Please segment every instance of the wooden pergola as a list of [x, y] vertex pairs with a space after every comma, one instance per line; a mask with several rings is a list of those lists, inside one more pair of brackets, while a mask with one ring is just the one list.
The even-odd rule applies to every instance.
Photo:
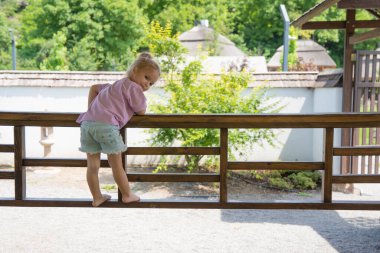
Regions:
[[[380, 0], [325, 0], [323, 1], [306, 12], [296, 20], [290, 24], [294, 26], [305, 30], [330, 29], [340, 29], [345, 30], [344, 53], [344, 64], [343, 87], [343, 99], [342, 112], [353, 112], [353, 62], [352, 57], [354, 53], [354, 45], [361, 42], [378, 37], [380, 37]], [[346, 20], [342, 21], [309, 21], [334, 5], [338, 8], [346, 10]], [[374, 20], [356, 20], [356, 11], [360, 9], [368, 11], [370, 13], [377, 19]], [[352, 146], [350, 129], [342, 129], [342, 146]], [[348, 159], [342, 159], [342, 172], [345, 173], [349, 172], [350, 164]], [[372, 30], [360, 33], [357, 33], [358, 29], [363, 29], [363, 28]]]

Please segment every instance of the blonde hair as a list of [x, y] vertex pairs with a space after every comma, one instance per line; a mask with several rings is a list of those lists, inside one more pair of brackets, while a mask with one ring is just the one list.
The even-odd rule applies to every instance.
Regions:
[[133, 70], [137, 69], [135, 68], [140, 68], [148, 66], [158, 71], [159, 77], [161, 74], [161, 70], [159, 65], [154, 59], [152, 55], [148, 52], [141, 52], [139, 56], [130, 66], [126, 73], [128, 77], [130, 77]]

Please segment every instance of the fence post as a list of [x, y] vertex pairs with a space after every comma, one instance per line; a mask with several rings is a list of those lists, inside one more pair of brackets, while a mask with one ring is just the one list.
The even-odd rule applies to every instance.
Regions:
[[334, 132], [334, 128], [327, 128], [325, 129], [324, 130], [324, 162], [325, 166], [324, 167], [324, 171], [322, 181], [322, 192], [323, 196], [322, 196], [324, 204], [325, 203], [331, 203], [332, 201], [332, 183], [333, 161], [333, 150]]
[[221, 128], [220, 131], [220, 202], [227, 202], [227, 177], [228, 157], [228, 129], [226, 128]]
[[[125, 173], [127, 173], [127, 152], [125, 152], [121, 154], [122, 158], [122, 165], [124, 169]], [[127, 145], [127, 136], [126, 134], [127, 128], [122, 128], [120, 131], [122, 138], [124, 141], [125, 145]], [[118, 187], [118, 202], [122, 202], [122, 195], [120, 190]]]
[[14, 142], [15, 150], [14, 154], [15, 184], [15, 200], [21, 200], [25, 199], [26, 195], [26, 173], [22, 163], [25, 156], [25, 127], [23, 126], [15, 126], [14, 129]]

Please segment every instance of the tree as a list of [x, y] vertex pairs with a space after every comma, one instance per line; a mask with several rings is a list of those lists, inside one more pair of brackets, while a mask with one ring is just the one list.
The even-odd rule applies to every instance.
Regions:
[[155, 1], [145, 2], [142, 6], [150, 21], [156, 20], [163, 26], [168, 22], [170, 22], [174, 33], [182, 33], [192, 28], [196, 22], [205, 19], [209, 20], [212, 27], [219, 33], [226, 35], [230, 34], [232, 27], [232, 21], [234, 17], [234, 11], [230, 8], [231, 4], [231, 1], [223, 0], [208, 1], [204, 0], [181, 0], [177, 1], [163, 0], [157, 0]]
[[10, 0], [0, 0], [0, 69], [12, 69], [11, 43], [11, 39], [9, 29], [13, 29], [14, 36], [17, 40], [18, 36], [18, 32], [17, 29], [19, 25], [18, 17], [21, 11], [25, 8], [26, 4], [24, 1]]
[[[138, 0], [131, 0], [127, 1], [121, 0], [84, 0], [80, 1], [76, 0], [32, 0], [24, 13], [22, 19], [23, 23], [22, 30], [22, 51], [23, 57], [34, 60], [38, 67], [44, 59], [39, 53], [53, 37], [58, 32], [62, 33], [66, 38], [65, 47], [69, 56], [70, 70], [110, 70], [115, 69], [124, 71], [132, 59], [132, 52], [136, 51], [144, 34], [143, 25], [146, 21], [141, 9], [138, 6]], [[80, 65], [85, 63], [87, 66]]]
[[67, 50], [65, 46], [63, 45], [66, 43], [66, 39], [65, 35], [61, 32], [57, 32], [59, 33], [54, 34], [53, 39], [49, 42], [51, 43], [47, 43], [48, 47], [46, 51], [47, 51], [46, 58], [45, 57], [40, 65], [40, 69], [43, 70], [67, 70], [69, 69], [68, 62]]

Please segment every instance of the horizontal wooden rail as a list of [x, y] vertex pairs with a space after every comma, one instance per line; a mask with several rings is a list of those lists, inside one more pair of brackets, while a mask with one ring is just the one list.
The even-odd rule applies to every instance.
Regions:
[[219, 148], [211, 147], [129, 147], [127, 151], [126, 152], [127, 155], [218, 155], [220, 154], [220, 150]]
[[7, 152], [11, 153], [14, 152], [14, 145], [0, 145], [0, 153], [5, 152], [3, 153]]
[[128, 179], [133, 182], [219, 182], [221, 177], [217, 174], [206, 173], [202, 174], [198, 174], [176, 173], [161, 173], [157, 174], [147, 173], [127, 173]]
[[228, 162], [228, 169], [231, 170], [324, 170], [324, 163], [322, 162]]
[[[189, 209], [193, 208], [196, 209], [304, 209], [327, 210], [380, 210], [380, 201], [375, 201], [367, 202], [363, 201], [359, 202], [349, 201], [333, 201], [332, 203], [314, 202], [269, 202], [227, 202], [225, 203], [211, 200], [203, 201], [173, 201], [151, 200], [143, 200], [138, 203], [123, 204], [122, 202], [110, 201], [103, 204], [102, 207], [109, 208], [175, 208], [180, 209], [184, 208]], [[49, 199], [43, 200], [24, 199], [26, 200], [0, 200], [0, 206], [10, 206], [33, 207], [92, 207], [90, 200], [66, 200], [68, 199], [53, 200]]]
[[372, 155], [380, 155], [380, 146], [375, 147], [373, 146], [361, 146], [359, 147], [348, 147], [334, 148], [333, 151], [334, 156], [353, 156]]
[[337, 175], [338, 176], [333, 176], [332, 182], [337, 184], [348, 183], [380, 183], [380, 175]]
[[[188, 115], [156, 115], [134, 116], [125, 127], [132, 128], [217, 128], [221, 127], [228, 128], [326, 128], [330, 127], [339, 128], [366, 127], [380, 127], [380, 113], [330, 113], [328, 114], [276, 114], [260, 115], [238, 114]], [[75, 127], [79, 126], [75, 121], [79, 114], [59, 113], [28, 113], [0, 112], [0, 125], [19, 126], [45, 126], [68, 127]]]
[[[35, 166], [48, 167], [87, 167], [87, 160], [85, 159], [74, 159], [44, 158], [26, 158], [22, 159], [22, 165], [24, 166], [37, 167]], [[107, 160], [101, 160], [101, 167], [110, 167]]]
[[15, 178], [15, 174], [14, 171], [0, 171], [0, 179], [13, 179]]

